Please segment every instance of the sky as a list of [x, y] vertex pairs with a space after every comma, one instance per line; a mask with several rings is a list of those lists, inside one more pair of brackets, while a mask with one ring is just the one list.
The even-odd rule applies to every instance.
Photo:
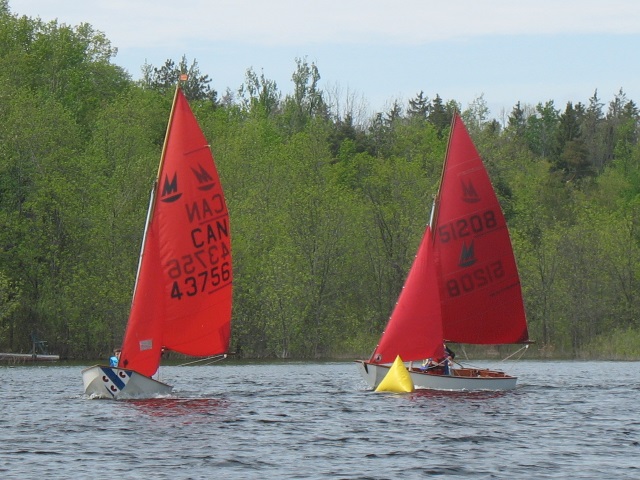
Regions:
[[352, 99], [372, 111], [388, 111], [395, 100], [404, 106], [421, 91], [431, 100], [438, 94], [446, 101], [455, 100], [464, 107], [482, 98], [495, 119], [506, 116], [518, 102], [528, 106], [551, 101], [562, 111], [568, 102], [588, 104], [595, 91], [606, 106], [622, 88], [628, 99], [640, 105], [640, 1], [632, 0], [196, 0], [8, 0], [11, 13], [75, 26], [86, 22], [105, 34], [119, 53], [111, 62], [126, 69], [134, 79], [140, 78], [144, 63], [160, 68], [168, 58], [178, 63], [184, 54], [189, 64], [196, 59], [201, 73], [209, 75], [212, 87], [221, 95], [227, 90], [238, 91], [249, 68], [273, 81], [283, 94], [291, 93], [297, 57], [318, 66], [321, 89], [332, 93], [332, 98]]

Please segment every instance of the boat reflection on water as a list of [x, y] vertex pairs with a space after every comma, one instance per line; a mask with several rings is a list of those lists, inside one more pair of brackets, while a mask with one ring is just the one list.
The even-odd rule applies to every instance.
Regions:
[[137, 410], [146, 415], [154, 417], [208, 417], [213, 416], [217, 417], [229, 408], [230, 402], [227, 400], [212, 398], [184, 398], [163, 398], [125, 400], [121, 402], [134, 407]]
[[514, 394], [514, 390], [502, 391], [449, 391], [425, 389], [418, 389], [413, 391], [410, 395], [411, 400], [430, 399], [436, 400], [439, 399], [445, 400], [449, 402], [459, 400], [465, 401], [472, 400], [485, 400], [503, 397], [505, 396]]

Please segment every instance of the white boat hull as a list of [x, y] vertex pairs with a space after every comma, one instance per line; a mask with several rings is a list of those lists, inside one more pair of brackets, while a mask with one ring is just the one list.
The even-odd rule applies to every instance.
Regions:
[[96, 365], [88, 368], [82, 371], [82, 375], [85, 395], [91, 398], [117, 399], [124, 398], [152, 398], [170, 394], [173, 387], [143, 375], [133, 370]]
[[[502, 372], [484, 369], [458, 368], [451, 370], [451, 375], [427, 373], [413, 369], [408, 369], [416, 389], [426, 389], [450, 391], [504, 391], [516, 388], [517, 377], [507, 375]], [[358, 369], [363, 378], [371, 388], [376, 388], [389, 371], [391, 365], [374, 364], [362, 361], [357, 361]]]

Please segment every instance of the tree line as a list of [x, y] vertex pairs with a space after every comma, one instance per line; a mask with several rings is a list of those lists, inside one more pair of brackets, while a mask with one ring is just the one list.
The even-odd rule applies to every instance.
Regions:
[[249, 68], [239, 89], [216, 93], [194, 59], [167, 60], [163, 66], [144, 65], [142, 80], [135, 81], [113, 61], [117, 52], [106, 37], [87, 24], [71, 26], [11, 14], [7, 0], [0, 0], [0, 277], [0, 351], [29, 351], [33, 334], [48, 342], [49, 349], [69, 359], [101, 358], [121, 342], [129, 309], [149, 193], [156, 173], [177, 74], [190, 73], [185, 91], [214, 153], [230, 210], [234, 274], [232, 350], [251, 358], [335, 358], [367, 355], [373, 350], [397, 298], [426, 224], [442, 166], [453, 111], [460, 111], [487, 166], [508, 221], [518, 263], [535, 354], [543, 356], [637, 358], [640, 353], [640, 160], [638, 107], [622, 90], [605, 102], [596, 91], [586, 102], [517, 104], [500, 121], [490, 116], [483, 96], [466, 105], [419, 92], [405, 104], [398, 99], [385, 111], [369, 114], [355, 95], [322, 90], [318, 66], [301, 57], [294, 60], [291, 93], [283, 94], [275, 82]]

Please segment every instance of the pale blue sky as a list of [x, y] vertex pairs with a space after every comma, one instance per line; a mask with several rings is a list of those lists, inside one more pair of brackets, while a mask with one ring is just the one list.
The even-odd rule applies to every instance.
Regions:
[[278, 89], [289, 94], [296, 56], [317, 64], [322, 78], [320, 86], [338, 98], [364, 100], [369, 110], [386, 110], [395, 99], [404, 104], [422, 90], [431, 99], [438, 93], [444, 100], [455, 99], [464, 107], [482, 94], [496, 119], [520, 101], [526, 105], [554, 100], [557, 108], [563, 109], [567, 101], [587, 103], [595, 90], [607, 104], [622, 87], [628, 98], [640, 105], [640, 2], [636, 0], [393, 0], [181, 0], [64, 0], [8, 0], [12, 13], [75, 25], [85, 21], [104, 33], [120, 51], [114, 61], [138, 79], [144, 61], [159, 67], [169, 58], [179, 60], [184, 53], [190, 62], [196, 58], [202, 72], [213, 78], [212, 86], [222, 94], [228, 87], [234, 92], [242, 84], [248, 67], [277, 82]]

